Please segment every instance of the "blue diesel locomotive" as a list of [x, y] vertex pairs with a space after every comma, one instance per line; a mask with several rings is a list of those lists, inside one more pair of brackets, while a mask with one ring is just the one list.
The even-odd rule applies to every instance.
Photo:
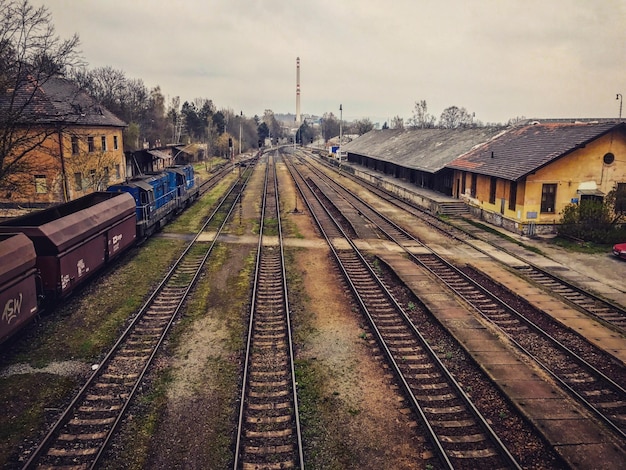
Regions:
[[123, 183], [114, 185], [107, 188], [107, 192], [127, 192], [132, 195], [136, 203], [137, 235], [138, 239], [144, 239], [167, 224], [174, 215], [185, 208], [198, 197], [198, 190], [192, 165], [180, 165], [166, 168], [163, 172], [149, 173], [135, 177]]

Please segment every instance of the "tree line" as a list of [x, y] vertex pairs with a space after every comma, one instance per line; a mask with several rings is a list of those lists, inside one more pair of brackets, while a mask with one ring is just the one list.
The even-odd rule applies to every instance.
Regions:
[[[37, 93], [33, 83], [44, 85], [51, 77], [60, 76], [70, 79], [127, 124], [124, 134], [124, 150], [159, 147], [171, 144], [206, 143], [212, 155], [227, 155], [232, 147], [244, 151], [263, 145], [268, 138], [273, 142], [294, 142], [304, 144], [321, 141], [325, 142], [339, 135], [342, 127], [344, 135], [352, 134], [361, 135], [375, 128], [368, 118], [344, 123], [330, 111], [314, 122], [304, 120], [294, 132], [295, 123], [280, 122], [269, 108], [261, 115], [245, 116], [242, 111], [217, 107], [210, 98], [198, 98], [181, 102], [179, 95], [167, 100], [159, 85], [149, 89], [141, 79], [128, 77], [124, 71], [110, 66], [90, 68], [80, 53], [78, 34], [63, 40], [56, 34], [50, 13], [45, 6], [35, 7], [27, 0], [0, 0], [0, 163], [0, 181], [13, 172], [28, 173], [27, 160], [23, 157], [39, 146], [54, 132], [59, 132], [59, 128], [49, 130], [41, 129], [29, 121], [27, 109]], [[442, 127], [446, 128], [469, 127], [483, 125], [464, 108], [453, 106], [445, 109], [438, 121], [429, 113], [426, 101], [422, 100], [415, 103], [412, 117], [408, 121], [408, 126], [414, 128]], [[391, 122], [391, 128], [404, 128], [403, 119], [397, 116]], [[19, 106], [14, 104], [18, 95], [27, 100]]]

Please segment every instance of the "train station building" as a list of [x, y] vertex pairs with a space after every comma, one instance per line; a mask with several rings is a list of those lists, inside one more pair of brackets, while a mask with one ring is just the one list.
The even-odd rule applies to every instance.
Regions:
[[437, 213], [469, 212], [483, 220], [513, 232], [529, 235], [554, 232], [565, 206], [587, 199], [603, 200], [613, 190], [618, 198], [626, 199], [626, 123], [613, 120], [576, 121], [568, 120], [525, 121], [513, 127], [496, 127], [451, 129], [374, 130], [345, 145], [343, 149], [354, 172]]

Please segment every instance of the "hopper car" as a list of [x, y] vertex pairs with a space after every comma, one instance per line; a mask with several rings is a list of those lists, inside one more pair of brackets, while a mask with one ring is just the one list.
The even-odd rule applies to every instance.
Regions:
[[166, 169], [162, 172], [141, 176], [111, 187], [102, 192], [95, 192], [69, 202], [0, 223], [0, 308], [4, 311], [0, 320], [0, 344], [12, 336], [40, 312], [43, 308], [69, 296], [75, 289], [89, 280], [95, 273], [137, 242], [144, 239], [167, 223], [175, 213], [180, 212], [199, 196], [191, 164]]

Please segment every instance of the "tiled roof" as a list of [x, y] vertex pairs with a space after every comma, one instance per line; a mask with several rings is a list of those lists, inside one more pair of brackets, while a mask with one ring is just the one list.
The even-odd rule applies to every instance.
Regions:
[[401, 166], [426, 172], [434, 173], [444, 168], [451, 161], [480, 144], [503, 132], [504, 128], [494, 127], [478, 127], [476, 128], [450, 129], [399, 129], [373, 130], [344, 145], [342, 150], [351, 153], [393, 163]]
[[21, 87], [15, 95], [15, 102], [10, 109], [6, 97], [0, 96], [0, 110], [7, 113], [23, 107], [18, 117], [20, 122], [25, 125], [40, 124], [65, 124], [91, 126], [102, 126], [125, 127], [126, 123], [116, 116], [81, 89], [72, 81], [62, 78], [53, 77], [48, 79], [36, 88], [33, 80]]
[[626, 128], [626, 124], [613, 121], [609, 122], [538, 122], [512, 128], [496, 138], [468, 152], [449, 163], [446, 167], [514, 181], [519, 179], [557, 159], [587, 144], [617, 127]]

